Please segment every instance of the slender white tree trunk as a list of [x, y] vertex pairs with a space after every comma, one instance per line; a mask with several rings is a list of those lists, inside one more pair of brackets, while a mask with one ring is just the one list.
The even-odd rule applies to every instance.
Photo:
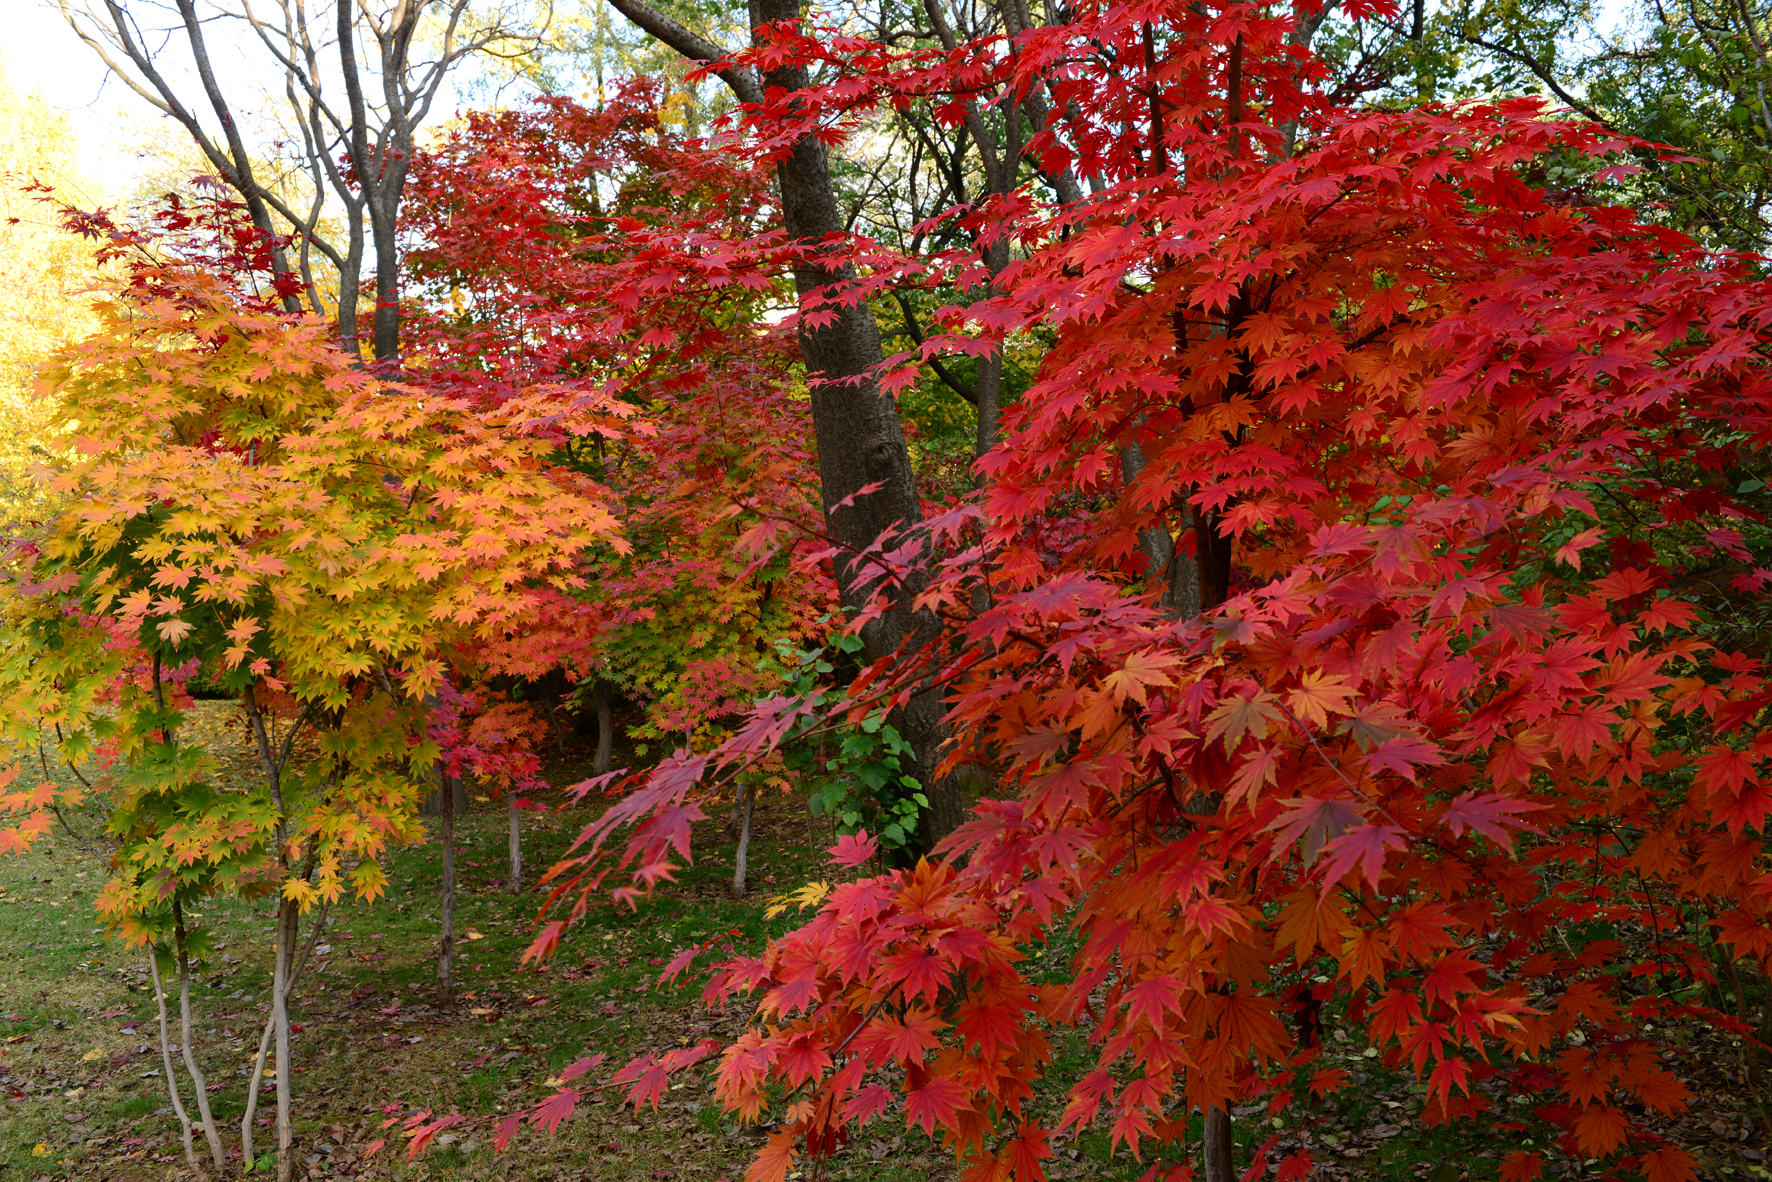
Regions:
[[180, 1123], [183, 1143], [188, 1162], [194, 1174], [200, 1178], [205, 1176], [195, 1151], [192, 1124], [182, 1101], [172, 1058], [165, 993], [159, 972], [154, 949], [150, 946], [148, 955], [157, 1004], [163, 1070], [172, 1107]]

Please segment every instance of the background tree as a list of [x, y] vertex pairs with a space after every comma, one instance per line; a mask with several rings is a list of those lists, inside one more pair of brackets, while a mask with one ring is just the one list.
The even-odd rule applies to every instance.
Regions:
[[[268, 7], [211, 0], [177, 0], [175, 27], [142, 23], [149, 6], [124, 0], [57, 0], [71, 27], [133, 92], [183, 127], [217, 176], [239, 195], [258, 231], [274, 241], [273, 264], [288, 312], [305, 305], [316, 314], [335, 316], [345, 351], [359, 354], [359, 301], [366, 258], [374, 261], [373, 350], [378, 362], [397, 363], [400, 353], [400, 206], [419, 130], [463, 61], [483, 52], [521, 53], [535, 35], [526, 6], [516, 13], [455, 0], [439, 5], [413, 0], [366, 6], [338, 0], [329, 6], [276, 0]], [[230, 58], [216, 53], [217, 38], [231, 49], [256, 40], [282, 81], [288, 124], [279, 130], [306, 191], [278, 176], [251, 138], [259, 95], [228, 95]], [[315, 255], [336, 271], [336, 305], [328, 309]], [[321, 214], [336, 200], [344, 241], [326, 232]], [[281, 243], [292, 238], [293, 261]]]
[[1618, 132], [1681, 148], [1680, 156], [1640, 153], [1641, 172], [1620, 180], [1620, 198], [1654, 211], [1653, 217], [1706, 243], [1751, 252], [1764, 252], [1772, 222], [1772, 187], [1766, 163], [1772, 139], [1772, 56], [1772, 9], [1752, 3], [1598, 5], [1564, 2], [1505, 4], [1461, 0], [1437, 5], [1405, 4], [1395, 14], [1351, 22], [1331, 14], [1318, 39], [1342, 94], [1390, 105], [1539, 93], [1571, 114]]
[[[748, 537], [813, 526], [819, 515], [803, 490], [814, 480], [810, 430], [791, 342], [763, 318], [782, 296], [774, 265], [742, 253], [779, 238], [765, 191], [743, 160], [673, 132], [661, 111], [662, 87], [635, 82], [595, 111], [559, 97], [497, 115], [476, 115], [417, 162], [410, 205], [412, 272], [434, 311], [414, 319], [414, 341], [428, 356], [427, 381], [495, 403], [525, 382], [548, 381], [562, 390], [615, 391], [645, 410], [648, 426], [607, 447], [595, 439], [567, 449], [556, 461], [609, 483], [630, 550], [588, 565], [577, 604], [556, 602], [476, 655], [488, 671], [537, 683], [559, 670], [600, 717], [613, 690], [641, 706], [637, 751], [711, 748], [755, 698], [777, 692], [784, 676], [776, 651], [820, 636], [835, 605], [828, 579], [778, 556], [760, 562], [740, 544]], [[686, 268], [676, 284], [651, 283], [650, 265], [634, 261], [667, 250]], [[599, 717], [598, 773], [608, 772], [608, 718]], [[674, 238], [692, 227], [697, 243], [687, 250]]]

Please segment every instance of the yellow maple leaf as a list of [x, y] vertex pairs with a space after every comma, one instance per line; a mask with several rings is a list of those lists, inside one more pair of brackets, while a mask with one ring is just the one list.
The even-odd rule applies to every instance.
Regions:
[[815, 881], [806, 884], [789, 893], [770, 899], [764, 913], [766, 919], [773, 919], [784, 913], [792, 905], [803, 911], [822, 902], [831, 889], [830, 884], [824, 881]]
[[1208, 715], [1207, 742], [1223, 735], [1226, 752], [1234, 751], [1246, 733], [1258, 739], [1266, 737], [1269, 722], [1277, 721], [1284, 715], [1268, 695], [1260, 694], [1250, 698], [1236, 698], [1219, 706]]
[[1129, 697], [1139, 704], [1145, 704], [1147, 687], [1172, 684], [1163, 670], [1176, 662], [1176, 658], [1147, 651], [1129, 654], [1121, 667], [1104, 679], [1104, 687], [1113, 695], [1116, 705]]
[[156, 625], [156, 629], [162, 638], [175, 646], [182, 642], [193, 630], [193, 625], [181, 619], [174, 618], [161, 621]]

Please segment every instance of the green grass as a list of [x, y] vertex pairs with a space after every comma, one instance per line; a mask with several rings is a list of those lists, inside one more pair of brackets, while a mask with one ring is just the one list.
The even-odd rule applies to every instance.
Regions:
[[[581, 1055], [605, 1053], [612, 1066], [705, 1036], [725, 1040], [738, 1034], [749, 1011], [740, 1003], [722, 1014], [702, 1006], [698, 988], [657, 989], [659, 964], [682, 947], [733, 930], [738, 948], [754, 947], [797, 922], [793, 914], [765, 921], [765, 900], [819, 876], [830, 830], [808, 816], [804, 798], [775, 794], [760, 799], [748, 899], [729, 897], [733, 850], [711, 822], [697, 835], [699, 861], [637, 914], [595, 905], [544, 971], [518, 969], [542, 897], [505, 891], [505, 811], [486, 802], [458, 821], [458, 1007], [447, 1012], [434, 1005], [440, 852], [432, 845], [396, 851], [387, 862], [393, 888], [384, 900], [334, 908], [322, 941], [332, 950], [303, 976], [293, 1005], [298, 1176], [563, 1182], [739, 1182], [765, 1134], [726, 1119], [714, 1101], [709, 1074], [686, 1074], [655, 1114], [620, 1107], [616, 1091], [592, 1092], [555, 1138], [525, 1129], [511, 1151], [494, 1158], [488, 1141], [498, 1119], [550, 1093], [547, 1080]], [[96, 933], [90, 899], [105, 875], [99, 859], [59, 831], [26, 856], [0, 859], [0, 1066], [0, 1182], [68, 1178], [136, 1182], [184, 1177], [184, 1158], [162, 1080], [146, 961]], [[1336, 1172], [1318, 1177], [1446, 1182], [1493, 1177], [1499, 1157], [1512, 1148], [1417, 1125], [1421, 1086], [1370, 1058], [1357, 1031], [1336, 1032], [1338, 1016], [1325, 1012], [1325, 1064], [1349, 1069], [1353, 1086], [1274, 1125], [1257, 1106], [1236, 1111], [1239, 1168], [1262, 1141], [1281, 1136], [1273, 1161], [1304, 1146]], [[217, 933], [216, 961], [204, 967], [193, 991], [198, 1049], [229, 1144], [245, 1100], [243, 1075], [256, 1047], [268, 984], [272, 918], [265, 906], [216, 899], [200, 915]], [[860, 1130], [816, 1175], [831, 1182], [902, 1182], [957, 1179], [951, 1156], [891, 1113]], [[1109, 1121], [1055, 1145], [1054, 1182], [1135, 1182], [1150, 1167], [1109, 1144]], [[1035, 1082], [1031, 1112], [1051, 1122], [1063, 1108], [1067, 1084], [1093, 1065], [1095, 1050], [1080, 1031], [1059, 1037], [1049, 1077]], [[531, 877], [560, 855], [591, 813], [525, 813], [525, 865]], [[411, 1164], [400, 1149], [399, 1119], [425, 1108], [469, 1116], [455, 1139]], [[1033, 975], [1063, 981], [1074, 942], [1062, 931], [1039, 953]], [[1720, 1153], [1702, 1160], [1718, 1182], [1769, 1177], [1763, 1168]], [[581, 779], [586, 769], [571, 761], [549, 770], [559, 785]], [[79, 832], [96, 832], [99, 818], [87, 809], [69, 817]], [[363, 1150], [379, 1138], [390, 1143], [367, 1160]]]
[[[815, 876], [828, 836], [807, 817], [803, 799], [776, 797], [761, 802], [752, 849], [750, 898], [730, 898], [731, 848], [709, 824], [698, 864], [638, 914], [595, 905], [545, 970], [519, 970], [542, 896], [506, 892], [506, 813], [497, 803], [480, 803], [457, 823], [457, 1008], [446, 1013], [434, 1004], [441, 864], [435, 845], [396, 851], [387, 862], [392, 888], [383, 900], [334, 907], [321, 940], [332, 951], [309, 966], [293, 1002], [297, 1148], [309, 1176], [494, 1179], [740, 1179], [763, 1135], [722, 1119], [705, 1077], [670, 1092], [657, 1116], [618, 1107], [615, 1093], [593, 1093], [554, 1139], [525, 1129], [512, 1150], [495, 1160], [488, 1142], [498, 1116], [548, 1095], [547, 1079], [582, 1055], [603, 1053], [616, 1064], [703, 1036], [727, 1037], [742, 1027], [743, 1013], [708, 1011], [695, 989], [657, 989], [660, 964], [682, 947], [730, 931], [742, 947], [789, 928], [794, 918], [763, 919], [764, 900]], [[0, 961], [0, 1036], [19, 1040], [0, 1045], [0, 1178], [160, 1179], [183, 1175], [184, 1155], [161, 1070], [147, 960], [97, 933], [91, 898], [106, 876], [101, 859], [59, 831], [26, 855], [0, 860], [0, 932], [12, 954]], [[272, 918], [267, 906], [216, 898], [192, 916], [215, 930], [216, 959], [199, 971], [192, 988], [198, 1052], [226, 1143], [237, 1143], [246, 1069], [257, 1044], [269, 983]], [[859, 1164], [825, 1176], [883, 1181], [946, 1176], [922, 1135], [893, 1133], [870, 1142], [885, 1162], [851, 1151]], [[473, 1117], [459, 1139], [408, 1165], [395, 1128], [378, 1126], [423, 1108]], [[564, 814], [525, 812], [525, 869], [530, 878], [561, 854], [591, 813], [583, 809]], [[84, 835], [100, 827], [92, 810], [74, 810], [68, 819]], [[584, 769], [568, 764], [550, 770], [559, 784], [581, 779]], [[361, 1150], [379, 1137], [390, 1144], [365, 1161]], [[273, 1132], [258, 1130], [260, 1153]]]

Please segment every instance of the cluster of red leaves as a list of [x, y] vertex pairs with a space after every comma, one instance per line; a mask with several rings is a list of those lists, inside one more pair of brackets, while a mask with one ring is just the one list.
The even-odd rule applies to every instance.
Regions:
[[[1720, 649], [1653, 549], [1657, 529], [1691, 525], [1740, 555], [1739, 590], [1762, 578], [1732, 522], [1753, 517], [1724, 477], [1761, 464], [1772, 435], [1772, 285], [1620, 210], [1549, 199], [1528, 175], [1546, 157], [1597, 168], [1622, 146], [1544, 116], [1535, 103], [1374, 115], [1314, 110], [1297, 82], [1311, 67], [1250, 7], [1097, 3], [1017, 41], [939, 58], [796, 32], [752, 55], [799, 53], [833, 63], [834, 82], [786, 112], [756, 111], [763, 156], [813, 125], [835, 136], [856, 107], [998, 79], [1053, 92], [1045, 165], [1101, 177], [1104, 191], [1075, 208], [1043, 208], [1027, 195], [977, 211], [1025, 246], [994, 297], [957, 314], [985, 337], [950, 335], [931, 351], [1039, 329], [1057, 337], [1037, 383], [1010, 413], [982, 501], [931, 523], [920, 600], [950, 625], [917, 661], [881, 662], [863, 681], [887, 700], [932, 677], [948, 687], [958, 758], [988, 758], [1002, 779], [935, 862], [839, 886], [806, 926], [716, 970], [708, 999], [758, 998], [756, 1025], [722, 1055], [717, 1088], [728, 1110], [781, 1122], [750, 1176], [768, 1182], [897, 1104], [908, 1123], [942, 1135], [975, 1182], [1043, 1179], [1054, 1131], [1098, 1122], [1166, 1178], [1190, 1112], [1266, 1100], [1271, 1113], [1345, 1085], [1297, 1014], [1332, 1009], [1426, 1087], [1423, 1119], [1552, 1128], [1563, 1151], [1671, 1182], [1694, 1171], [1638, 1114], [1680, 1112], [1688, 1096], [1642, 1030], [1686, 1015], [1750, 1036], [1686, 987], [1712, 980], [1711, 947], [1772, 969], [1768, 685], [1758, 657]], [[667, 760], [586, 832], [564, 887], [578, 907], [536, 941], [544, 953], [612, 872], [632, 876], [617, 894], [635, 900], [687, 857], [697, 782], [771, 748], [806, 707], [777, 700], [709, 758]], [[1181, 543], [1234, 547], [1240, 591], [1197, 620], [1174, 620], [1142, 592], [1136, 538], [1187, 516], [1204, 526]], [[1054, 1123], [1030, 1102], [1060, 1030], [1085, 1027], [1098, 1055]], [[854, 254], [880, 262], [842, 300], [927, 268], [858, 242]], [[1523, 1149], [1505, 1164], [1510, 1180], [1536, 1177], [1545, 1159]], [[1087, 521], [1059, 551], [1048, 544], [1055, 512]], [[1149, 462], [1128, 488], [1116, 457], [1132, 442]], [[1620, 519], [1606, 499], [1623, 488], [1649, 521]], [[1296, 154], [1276, 151], [1287, 119], [1305, 126]], [[981, 526], [984, 551], [956, 552], [955, 540]]]
[[521, 799], [528, 793], [544, 788], [538, 752], [548, 735], [548, 725], [528, 703], [508, 700], [508, 696], [483, 686], [464, 690], [445, 682], [431, 695], [427, 717], [427, 736], [438, 746], [442, 768], [451, 778], [470, 773], [481, 786]]
[[566, 446], [560, 462], [592, 473], [616, 491], [629, 551], [589, 570], [587, 595], [556, 598], [477, 657], [491, 672], [533, 677], [559, 667], [573, 680], [599, 675], [649, 705], [648, 731], [678, 737], [741, 711], [775, 684], [757, 659], [778, 636], [798, 641], [814, 633], [835, 599], [829, 580], [817, 567], [794, 567], [774, 554], [777, 537], [807, 533], [817, 518], [807, 401], [794, 375], [793, 337], [761, 316], [783, 289], [769, 251], [780, 248], [764, 176], [718, 143], [684, 142], [659, 119], [655, 86], [632, 81], [598, 110], [553, 98], [531, 108], [470, 116], [464, 127], [417, 161], [406, 213], [419, 245], [410, 260], [431, 308], [413, 318], [414, 338], [430, 362], [425, 381], [496, 400], [503, 390], [537, 380], [615, 395], [645, 411], [646, 425], [614, 446]]
[[292, 271], [278, 271], [273, 265], [276, 251], [290, 240], [269, 238], [249, 221], [244, 206], [213, 176], [199, 175], [190, 180], [188, 196], [169, 191], [138, 218], [121, 220], [105, 209], [86, 210], [67, 206], [48, 185], [34, 184], [25, 189], [56, 209], [66, 229], [94, 242], [96, 263], [121, 265], [128, 289], [138, 297], [183, 299], [177, 284], [164, 279], [160, 268], [198, 272], [227, 282], [230, 296], [244, 309], [258, 314], [275, 313], [302, 291], [300, 277]]

